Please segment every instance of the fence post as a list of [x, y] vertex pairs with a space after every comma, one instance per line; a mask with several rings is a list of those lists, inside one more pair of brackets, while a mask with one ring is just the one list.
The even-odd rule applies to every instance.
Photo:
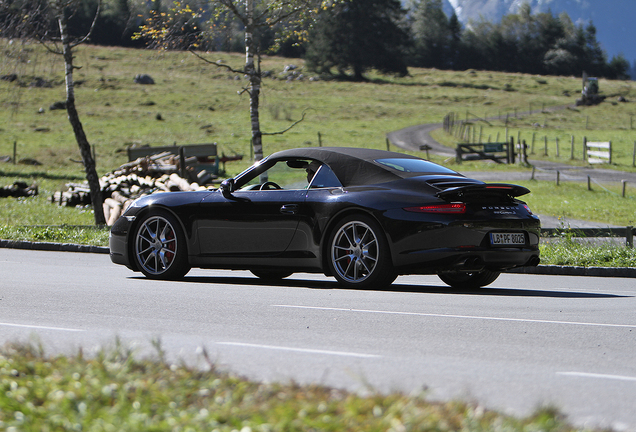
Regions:
[[612, 141], [609, 141], [609, 163], [611, 166], [612, 162]]
[[[535, 138], [536, 132], [533, 132], [532, 136], [531, 147], [531, 154], [535, 154], [535, 149], [534, 151], [535, 145]], [[636, 148], [636, 141], [635, 143], [635, 150]], [[635, 152], [636, 154], [636, 151]]]
[[574, 137], [572, 134], [571, 139], [571, 151], [570, 160], [574, 160]]
[[556, 156], [557, 158], [560, 157], [559, 140], [559, 139], [557, 136], [555, 140], [556, 146]]
[[[17, 162], [17, 141], [14, 141], [13, 150], [13, 164], [15, 165]], [[635, 143], [635, 151], [636, 149], [636, 141]]]
[[317, 135], [318, 135], [318, 139], [319, 147], [322, 147], [322, 141], [321, 132], [318, 132]]
[[547, 156], [548, 154], [548, 143], [547, 136], [544, 136], [544, 156]]
[[390, 142], [388, 138], [386, 138], [386, 146], [388, 152], [390, 149]]
[[508, 150], [508, 164], [514, 164], [515, 162], [515, 150], [514, 137], [510, 137], [509, 145]]
[[587, 137], [583, 137], [583, 156], [582, 160], [585, 161], [587, 161]]
[[634, 143], [633, 157], [633, 161], [632, 166], [635, 167], [636, 167], [636, 140]]
[[556, 173], [556, 186], [559, 186], [560, 184], [560, 171], [557, 170]]
[[591, 185], [591, 178], [588, 174], [587, 179], [587, 185], [588, 191], [591, 191], [592, 190]]
[[633, 248], [634, 247], [633, 242], [633, 238], [634, 230], [633, 226], [627, 226], [626, 229], [626, 243], [627, 247]]
[[625, 198], [626, 194], [626, 190], [627, 180], [621, 180], [622, 186], [622, 197]]

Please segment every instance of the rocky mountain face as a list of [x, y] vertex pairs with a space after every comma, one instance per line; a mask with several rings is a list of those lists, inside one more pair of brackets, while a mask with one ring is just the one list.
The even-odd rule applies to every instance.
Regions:
[[636, 61], [636, 26], [634, 22], [636, 18], [636, 1], [632, 0], [444, 0], [446, 11], [450, 12], [454, 11], [463, 25], [467, 25], [470, 20], [479, 20], [481, 16], [488, 21], [499, 22], [504, 15], [518, 12], [518, 8], [525, 2], [530, 4], [533, 13], [550, 12], [556, 16], [565, 10], [574, 23], [586, 25], [591, 20], [597, 29], [597, 38], [610, 59], [621, 53], [631, 64]]

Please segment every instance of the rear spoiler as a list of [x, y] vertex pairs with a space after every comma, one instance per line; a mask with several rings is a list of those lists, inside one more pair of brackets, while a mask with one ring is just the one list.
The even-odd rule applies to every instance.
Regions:
[[451, 188], [438, 192], [436, 196], [446, 201], [472, 201], [477, 199], [490, 197], [507, 198], [511, 199], [517, 197], [530, 193], [529, 189], [518, 185], [493, 183], [487, 184], [475, 184]]

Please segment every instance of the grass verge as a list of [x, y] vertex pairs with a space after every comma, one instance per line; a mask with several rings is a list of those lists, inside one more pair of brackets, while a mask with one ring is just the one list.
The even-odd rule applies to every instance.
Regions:
[[109, 228], [105, 227], [85, 226], [76, 226], [63, 225], [59, 226], [0, 226], [0, 238], [6, 240], [61, 243], [67, 243], [94, 246], [108, 246]]
[[555, 240], [544, 240], [540, 246], [541, 256], [541, 263], [545, 265], [555, 265], [585, 267], [636, 267], [636, 249], [610, 243], [596, 244], [589, 244], [576, 241], [568, 236], [563, 238]]
[[210, 363], [207, 371], [176, 364], [167, 364], [161, 357], [154, 359], [137, 359], [131, 352], [119, 347], [110, 352], [101, 352], [93, 358], [87, 358], [80, 352], [74, 356], [59, 355], [54, 357], [45, 356], [41, 348], [31, 345], [10, 344], [0, 350], [0, 429], [11, 431], [73, 431], [80, 430], [103, 431], [255, 431], [554, 431], [563, 432], [576, 430], [554, 409], [543, 409], [526, 418], [519, 419], [484, 409], [480, 406], [458, 402], [438, 403], [428, 402], [424, 395], [409, 396], [397, 393], [382, 395], [378, 393], [362, 396], [344, 391], [315, 385], [273, 384], [256, 383], [219, 371]]

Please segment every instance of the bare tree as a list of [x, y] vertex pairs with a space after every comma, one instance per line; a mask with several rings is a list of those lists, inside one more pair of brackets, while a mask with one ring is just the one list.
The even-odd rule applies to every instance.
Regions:
[[[103, 209], [103, 200], [95, 163], [91, 150], [91, 146], [84, 131], [75, 103], [75, 97], [73, 73], [78, 67], [74, 65], [74, 57], [73, 50], [78, 46], [88, 41], [97, 20], [101, 6], [101, 0], [98, 3], [94, 18], [87, 34], [80, 37], [74, 37], [69, 33], [68, 22], [69, 17], [80, 5], [80, 0], [57, 0], [39, 1], [35, 0], [31, 2], [23, 2], [19, 8], [13, 8], [5, 7], [0, 13], [5, 14], [8, 27], [3, 30], [8, 35], [25, 39], [35, 39], [42, 43], [49, 51], [63, 57], [65, 67], [66, 107], [68, 118], [73, 130], [80, 152], [90, 190], [91, 200], [94, 210], [94, 217], [96, 225], [106, 225]], [[50, 26], [52, 22], [56, 22], [57, 26]], [[6, 5], [2, 2], [0, 8]]]
[[[262, 136], [266, 134], [261, 131], [259, 108], [259, 101], [262, 83], [262, 76], [260, 68], [256, 61], [259, 51], [254, 35], [258, 28], [265, 28], [276, 31], [280, 39], [292, 34], [298, 35], [306, 23], [312, 22], [320, 11], [341, 0], [207, 0], [201, 9], [209, 12], [204, 16], [210, 16], [209, 28], [214, 27], [214, 21], [223, 16], [232, 17], [240, 22], [244, 28], [245, 56], [245, 64], [242, 70], [236, 70], [227, 65], [217, 62], [213, 64], [247, 76], [250, 84], [242, 91], [250, 96], [250, 110], [251, 136], [255, 159], [260, 160], [263, 156], [263, 147]], [[194, 54], [205, 60], [204, 57], [192, 50], [195, 46], [183, 47], [183, 35], [178, 31], [184, 28], [184, 21], [190, 20], [195, 21], [200, 20], [204, 14], [194, 11], [187, 5], [175, 1], [175, 6], [169, 14], [156, 10], [143, 28], [139, 35], [150, 39], [162, 47], [190, 48]]]

